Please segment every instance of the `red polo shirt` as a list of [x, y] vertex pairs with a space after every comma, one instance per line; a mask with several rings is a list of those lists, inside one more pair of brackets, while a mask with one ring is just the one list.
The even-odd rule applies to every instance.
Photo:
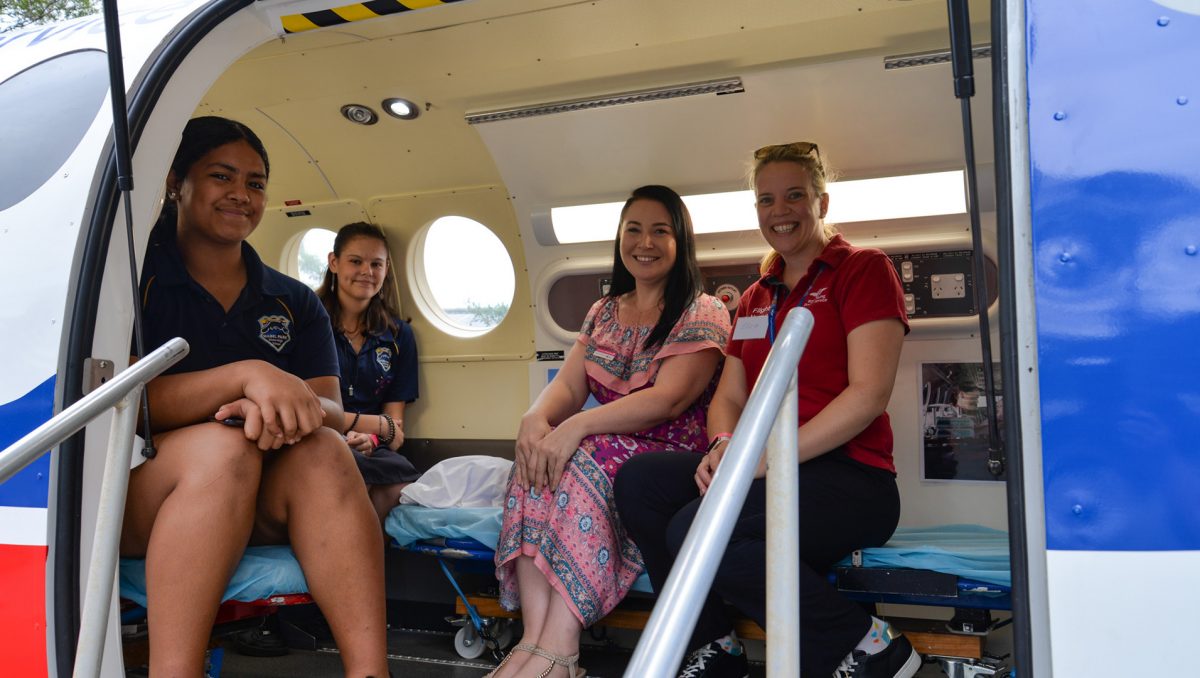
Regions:
[[[798, 283], [778, 305], [775, 321], [776, 336], [788, 311], [798, 305], [807, 291], [803, 304], [814, 315], [814, 329], [798, 366], [799, 424], [805, 424], [848, 386], [848, 376], [846, 335], [859, 326], [879, 319], [898, 318], [908, 328], [900, 280], [888, 257], [880, 250], [852, 246], [836, 234]], [[893, 439], [888, 415], [884, 412], [846, 444], [849, 456], [860, 463], [896, 472], [892, 459]], [[783, 260], [778, 258], [771, 270], [744, 293], [739, 302], [733, 336], [738, 337], [737, 325], [744, 317], [767, 316], [783, 268]], [[732, 338], [726, 353], [743, 361], [748, 387], [753, 388], [772, 345], [766, 336], [759, 338]]]

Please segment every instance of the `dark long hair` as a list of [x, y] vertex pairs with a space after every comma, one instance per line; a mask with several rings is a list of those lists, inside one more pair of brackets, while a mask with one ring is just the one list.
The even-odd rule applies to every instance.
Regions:
[[[182, 182], [191, 168], [198, 160], [211, 151], [223, 145], [241, 140], [246, 141], [261, 158], [264, 164], [264, 171], [269, 177], [270, 167], [267, 153], [261, 140], [248, 126], [237, 121], [217, 116], [204, 116], [189, 120], [182, 133], [180, 143], [170, 167], [177, 182]], [[178, 207], [175, 201], [167, 199], [164, 204], [155, 228], [175, 228], [178, 216]]]
[[[668, 277], [664, 292], [663, 307], [659, 320], [642, 344], [644, 348], [656, 346], [664, 341], [685, 310], [702, 290], [702, 278], [696, 258], [694, 236], [690, 215], [680, 196], [672, 189], [659, 185], [646, 185], [633, 190], [621, 211], [621, 224], [631, 204], [639, 200], [650, 200], [661, 204], [669, 214], [676, 245], [676, 258]], [[618, 233], [614, 243], [614, 254], [610, 289], [607, 297], [616, 298], [635, 289], [635, 279], [623, 262], [621, 256], [621, 231], [618, 225]]]
[[[384, 279], [380, 290], [371, 299], [365, 312], [366, 330], [373, 334], [380, 334], [386, 329], [395, 330], [399, 311], [399, 304], [391, 255], [386, 236], [379, 226], [366, 222], [353, 222], [340, 228], [334, 241], [333, 250], [335, 257], [340, 257], [345, 246], [354, 239], [362, 237], [374, 239], [383, 243], [387, 256]], [[341, 307], [337, 292], [336, 275], [327, 267], [321, 284], [316, 291], [330, 317], [334, 330], [343, 334], [346, 330], [341, 325]]]

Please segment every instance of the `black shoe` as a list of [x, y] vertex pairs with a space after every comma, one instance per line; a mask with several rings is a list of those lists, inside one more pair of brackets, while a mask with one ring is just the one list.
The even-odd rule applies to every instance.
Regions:
[[887, 648], [875, 654], [870, 654], [857, 650], [852, 651], [835, 671], [834, 678], [912, 678], [921, 666], [921, 658], [906, 638], [901, 635], [892, 640]]
[[714, 641], [688, 655], [679, 674], [679, 678], [749, 678], [748, 661], [744, 651], [738, 655], [733, 655], [725, 651], [718, 642]]
[[271, 629], [269, 624], [265, 622], [262, 625], [241, 631], [232, 636], [232, 648], [241, 655], [259, 657], [274, 657], [283, 656], [289, 654], [289, 649], [280, 634]]

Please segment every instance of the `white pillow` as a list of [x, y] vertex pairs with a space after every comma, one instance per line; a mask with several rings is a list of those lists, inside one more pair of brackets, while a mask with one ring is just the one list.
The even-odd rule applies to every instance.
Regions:
[[474, 508], [503, 507], [508, 479], [513, 462], [502, 458], [483, 455], [470, 455], [451, 458], [438, 463], [401, 491], [400, 504], [415, 504], [435, 508], [469, 507]]

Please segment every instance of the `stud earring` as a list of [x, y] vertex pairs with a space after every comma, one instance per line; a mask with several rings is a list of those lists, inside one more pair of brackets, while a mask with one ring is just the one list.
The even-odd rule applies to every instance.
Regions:
[[167, 195], [168, 199], [173, 200], [177, 200], [179, 196], [177, 192], [173, 191], [168, 191]]

